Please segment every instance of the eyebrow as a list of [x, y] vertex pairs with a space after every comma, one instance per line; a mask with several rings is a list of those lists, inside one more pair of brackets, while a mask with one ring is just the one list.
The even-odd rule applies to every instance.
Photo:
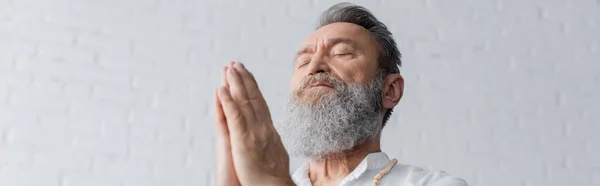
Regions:
[[314, 45], [310, 44], [312, 45], [309, 45], [304, 47], [296, 53], [296, 58], [301, 55], [306, 53], [310, 53], [308, 52], [312, 50], [314, 51], [314, 47], [315, 49]]
[[334, 46], [340, 43], [346, 44], [352, 46], [352, 47], [356, 47], [356, 42], [348, 38], [331, 38], [333, 39], [329, 39], [328, 42], [330, 46]]
[[[346, 38], [331, 38], [333, 39], [329, 39], [327, 43], [328, 43], [329, 47], [334, 46], [341, 43], [350, 45], [351, 47], [356, 48], [356, 42], [350, 39]], [[296, 53], [296, 58], [301, 55], [307, 53], [312, 50], [315, 50], [315, 46], [312, 44], [311, 44], [304, 47]]]

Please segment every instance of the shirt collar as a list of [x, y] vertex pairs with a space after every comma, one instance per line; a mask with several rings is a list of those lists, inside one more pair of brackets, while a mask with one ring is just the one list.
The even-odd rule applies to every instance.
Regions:
[[[341, 181], [340, 185], [343, 185], [348, 182], [356, 179], [362, 175], [366, 170], [376, 169], [380, 169], [388, 164], [390, 160], [388, 156], [383, 152], [374, 152], [376, 153], [371, 153], [367, 155], [355, 169], [345, 178]], [[308, 181], [310, 184], [310, 180], [308, 176], [309, 167], [309, 163], [306, 163], [295, 171], [292, 175], [292, 179], [298, 184], [300, 185], [304, 182]]]
[[292, 178], [296, 185], [306, 185], [302, 183], [308, 181], [310, 184], [310, 180], [308, 176], [308, 167], [309, 163], [306, 163], [299, 168], [292, 174]]

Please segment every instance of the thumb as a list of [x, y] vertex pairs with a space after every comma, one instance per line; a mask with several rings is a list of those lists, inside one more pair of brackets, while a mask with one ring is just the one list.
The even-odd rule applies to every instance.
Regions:
[[216, 184], [219, 186], [240, 186], [237, 176], [234, 169], [233, 161], [231, 153], [231, 146], [229, 137], [229, 133], [227, 125], [226, 120], [222, 107], [215, 94], [215, 126], [217, 130], [216, 148], [216, 152], [215, 156], [216, 160], [216, 177], [217, 175]]

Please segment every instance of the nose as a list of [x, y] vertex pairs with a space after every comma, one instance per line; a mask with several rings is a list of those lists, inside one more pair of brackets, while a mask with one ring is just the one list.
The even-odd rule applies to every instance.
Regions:
[[331, 69], [322, 52], [318, 51], [312, 56], [311, 61], [308, 68], [309, 75], [314, 75], [318, 73], [329, 73]]

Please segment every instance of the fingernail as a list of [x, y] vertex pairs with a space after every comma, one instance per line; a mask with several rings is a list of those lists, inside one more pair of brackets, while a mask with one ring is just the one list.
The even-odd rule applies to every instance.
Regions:
[[242, 69], [245, 68], [243, 64], [244, 63], [239, 62], [235, 64], [237, 64], [237, 67], [242, 68]]
[[234, 68], [229, 68], [229, 73], [233, 75], [237, 75], [237, 70]]

